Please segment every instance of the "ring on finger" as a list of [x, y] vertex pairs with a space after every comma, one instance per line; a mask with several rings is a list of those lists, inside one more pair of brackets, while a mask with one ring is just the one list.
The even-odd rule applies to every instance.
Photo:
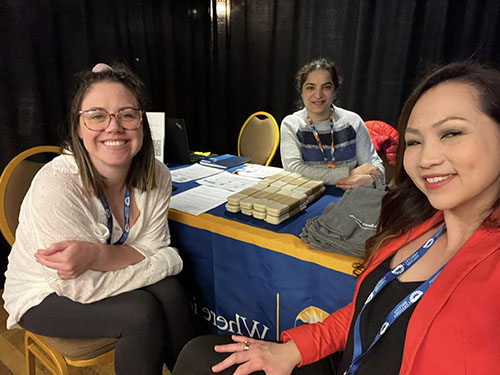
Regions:
[[244, 341], [244, 351], [248, 351], [250, 347], [250, 342], [248, 341]]

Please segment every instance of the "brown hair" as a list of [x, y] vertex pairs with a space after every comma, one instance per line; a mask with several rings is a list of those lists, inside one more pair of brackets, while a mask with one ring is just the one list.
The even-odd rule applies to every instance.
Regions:
[[[488, 65], [472, 61], [463, 61], [449, 64], [428, 73], [412, 92], [403, 107], [398, 122], [399, 140], [396, 159], [396, 175], [394, 179], [395, 184], [384, 196], [376, 234], [366, 242], [366, 250], [364, 261], [355, 265], [354, 275], [360, 275], [376, 250], [391, 239], [406, 233], [414, 227], [430, 218], [437, 211], [430, 203], [427, 198], [416, 186], [407, 174], [403, 166], [403, 158], [406, 146], [405, 141], [405, 134], [410, 115], [415, 105], [422, 95], [432, 88], [444, 82], [456, 82], [470, 85], [477, 91], [479, 108], [484, 113], [500, 126], [500, 71]], [[500, 191], [497, 198], [493, 205], [491, 214], [482, 222], [482, 227], [500, 227]]]
[[[140, 108], [144, 110], [146, 106], [146, 98], [144, 84], [128, 67], [122, 64], [114, 64], [111, 68], [97, 72], [85, 71], [75, 75], [75, 87], [70, 111], [69, 134], [62, 146], [63, 151], [73, 154], [77, 163], [84, 188], [90, 195], [103, 196], [106, 186], [104, 179], [97, 171], [93, 165], [78, 133], [79, 127], [79, 113], [84, 96], [87, 91], [93, 84], [106, 81], [119, 83], [126, 87], [135, 97]], [[144, 111], [142, 121], [144, 137], [142, 147], [133, 159], [126, 180], [126, 184], [131, 187], [135, 187], [143, 191], [156, 188], [155, 163], [154, 150], [150, 127]]]
[[296, 87], [299, 93], [301, 93], [303, 84], [305, 83], [309, 74], [310, 73], [317, 70], [327, 70], [330, 74], [336, 91], [339, 87], [341, 82], [341, 78], [338, 73], [333, 61], [322, 58], [312, 61], [302, 66], [298, 71], [295, 77], [296, 83]]

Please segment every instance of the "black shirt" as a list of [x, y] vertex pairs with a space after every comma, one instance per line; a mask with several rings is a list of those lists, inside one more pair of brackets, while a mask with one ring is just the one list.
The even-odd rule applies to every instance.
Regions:
[[[398, 374], [401, 366], [405, 339], [408, 322], [418, 302], [409, 307], [387, 330], [379, 340], [364, 357], [358, 370], [357, 375], [387, 375]], [[397, 278], [384, 287], [366, 307], [360, 319], [360, 333], [363, 351], [370, 345], [375, 338], [388, 313], [402, 300], [423, 282], [401, 282]], [[338, 374], [342, 374], [349, 368], [353, 354], [353, 333], [355, 322], [364, 303], [376, 284], [390, 269], [391, 256], [365, 277], [367, 278], [362, 283], [355, 304], [355, 311], [349, 332], [345, 350], [338, 366]]]

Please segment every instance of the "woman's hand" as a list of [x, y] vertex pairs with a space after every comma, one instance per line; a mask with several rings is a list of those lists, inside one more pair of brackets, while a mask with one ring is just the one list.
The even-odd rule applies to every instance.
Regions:
[[374, 175], [378, 177], [382, 177], [382, 173], [380, 169], [377, 167], [369, 163], [365, 163], [350, 171], [349, 177], [357, 175]]
[[74, 279], [90, 269], [103, 272], [119, 270], [142, 261], [145, 257], [131, 246], [125, 245], [115, 246], [79, 241], [61, 241], [53, 244], [46, 249], [40, 249], [35, 254], [36, 261], [49, 268], [57, 270], [61, 279]]
[[349, 176], [344, 178], [337, 181], [336, 186], [344, 190], [345, 190], [361, 186], [370, 185], [373, 183], [376, 177], [382, 177], [382, 173], [379, 168], [369, 163], [365, 163], [350, 171]]
[[90, 269], [97, 255], [98, 245], [90, 242], [74, 241], [61, 241], [53, 244], [46, 249], [39, 249], [35, 254], [36, 260], [41, 264], [49, 268], [56, 270], [61, 279], [75, 279], [85, 272]]
[[336, 186], [344, 190], [345, 190], [361, 186], [370, 185], [372, 184], [374, 180], [372, 176], [368, 174], [361, 174], [357, 175], [349, 176], [348, 177], [341, 179], [337, 181]]
[[290, 375], [292, 371], [301, 360], [300, 353], [292, 340], [285, 343], [279, 343], [263, 341], [241, 336], [233, 335], [232, 338], [235, 343], [223, 345], [216, 345], [214, 349], [220, 353], [233, 353], [225, 359], [212, 367], [212, 372], [219, 372], [225, 370], [233, 365], [240, 364], [233, 375], [243, 375], [250, 374], [256, 371], [262, 370], [268, 375]]

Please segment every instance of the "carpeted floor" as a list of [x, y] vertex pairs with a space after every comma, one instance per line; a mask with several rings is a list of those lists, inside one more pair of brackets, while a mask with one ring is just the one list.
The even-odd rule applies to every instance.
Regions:
[[[0, 369], [3, 372], [0, 374], [17, 375], [22, 375], [26, 374], [25, 364], [23, 350], [23, 337], [24, 331], [20, 330], [12, 330], [10, 331], [6, 330], [5, 323], [7, 318], [7, 314], [3, 308], [0, 308], [0, 361], [3, 365]], [[41, 375], [46, 373], [40, 372]]]

